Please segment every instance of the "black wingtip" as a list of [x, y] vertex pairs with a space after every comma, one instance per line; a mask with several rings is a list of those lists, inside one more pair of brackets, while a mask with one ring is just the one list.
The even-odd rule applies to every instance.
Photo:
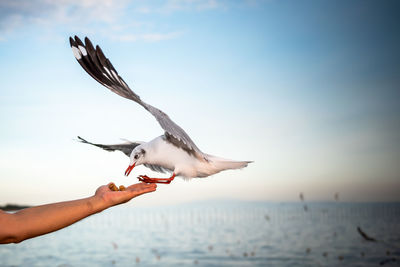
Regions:
[[83, 143], [87, 143], [89, 142], [79, 136], [76, 137], [80, 140], [77, 140]]
[[75, 36], [75, 40], [77, 44], [84, 47], [84, 45], [80, 38], [77, 36]]
[[102, 56], [105, 57], [102, 51], [102, 50], [99, 45], [96, 45], [96, 52], [97, 50], [100, 54], [101, 53]]
[[73, 38], [71, 37], [69, 37], [70, 47], [71, 45], [71, 47], [75, 45], [75, 42]]
[[102, 53], [102, 49], [98, 46], [100, 45], [96, 45], [96, 52], [99, 59], [102, 65], [106, 65], [106, 58], [103, 52]]
[[94, 52], [94, 48], [92, 43], [88, 37], [85, 37], [85, 44], [88, 51], [93, 52]]

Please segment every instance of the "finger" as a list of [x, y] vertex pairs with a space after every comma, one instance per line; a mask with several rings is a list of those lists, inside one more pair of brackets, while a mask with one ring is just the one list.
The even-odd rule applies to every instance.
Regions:
[[155, 184], [139, 183], [131, 185], [127, 188], [127, 190], [134, 191], [151, 190], [155, 190], [157, 187], [157, 185]]
[[134, 189], [131, 191], [137, 194], [142, 194], [156, 191], [156, 186], [148, 186], [140, 188], [136, 189]]
[[115, 201], [119, 204], [127, 202], [133, 198], [141, 195], [147, 193], [152, 192], [156, 190], [156, 185], [152, 185], [150, 186], [146, 184], [144, 185], [140, 184], [136, 184], [130, 186], [123, 191], [113, 192], [114, 193]]
[[128, 189], [124, 192], [130, 192], [131, 196], [138, 196], [143, 194], [152, 192], [156, 191], [157, 186], [153, 184], [153, 185], [142, 184], [138, 184], [133, 186], [128, 187]]

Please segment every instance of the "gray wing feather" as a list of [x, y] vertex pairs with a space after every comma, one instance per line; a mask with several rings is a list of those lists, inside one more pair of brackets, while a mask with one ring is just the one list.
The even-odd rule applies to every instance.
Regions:
[[[77, 136], [80, 142], [88, 144], [99, 147], [107, 151], [115, 151], [117, 150], [122, 152], [129, 157], [131, 153], [134, 148], [142, 143], [143, 142], [131, 142], [129, 141], [125, 143], [119, 144], [110, 145], [98, 144], [92, 143], [86, 140], [79, 136]], [[163, 173], [169, 172], [173, 172], [173, 171], [167, 168], [162, 167], [162, 166], [151, 164], [144, 164], [144, 166], [152, 170], [153, 171]]]
[[179, 146], [184, 147], [186, 150], [199, 153], [203, 155], [203, 154], [200, 150], [191, 139], [184, 130], [170, 119], [169, 116], [162, 111], [148, 104], [143, 103], [143, 105], [157, 120], [166, 133], [166, 136], [173, 136], [176, 140], [180, 142]]
[[148, 164], [144, 164], [144, 166], [152, 170], [153, 171], [163, 173], [170, 172], [174, 172], [171, 170], [158, 165]]
[[206, 157], [195, 144], [183, 129], [171, 120], [167, 114], [156, 108], [142, 101], [138, 95], [134, 93], [119, 75], [109, 60], [104, 55], [100, 47], [97, 45], [95, 50], [90, 40], [86, 36], [85, 41], [85, 45], [76, 35], [74, 39], [70, 37], [70, 44], [76, 59], [86, 72], [101, 84], [109, 89], [113, 92], [125, 98], [135, 101], [151, 113], [157, 120], [165, 132], [165, 136], [173, 138], [174, 144], [179, 143], [179, 146], [189, 153], [195, 154], [200, 158], [206, 158]]
[[96, 146], [101, 148], [107, 151], [120, 151], [122, 152], [129, 157], [133, 149], [137, 146], [141, 144], [141, 142], [128, 142], [120, 144], [109, 145], [99, 144], [92, 143], [84, 139], [79, 136], [77, 136], [80, 142]]

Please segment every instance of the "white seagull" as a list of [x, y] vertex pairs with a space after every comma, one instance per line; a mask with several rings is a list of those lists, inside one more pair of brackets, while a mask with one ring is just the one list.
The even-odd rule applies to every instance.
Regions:
[[70, 37], [70, 43], [74, 56], [86, 72], [101, 84], [120, 96], [134, 101], [143, 107], [155, 117], [165, 132], [162, 136], [157, 137], [149, 142], [129, 142], [113, 145], [94, 144], [89, 142], [78, 136], [81, 142], [91, 144], [102, 148], [108, 151], [112, 151], [119, 150], [131, 158], [129, 166], [124, 173], [127, 177], [134, 167], [142, 164], [154, 171], [171, 173], [170, 178], [150, 178], [144, 174], [137, 177], [140, 181], [148, 183], [162, 183], [169, 184], [176, 176], [180, 176], [184, 178], [205, 177], [212, 175], [224, 170], [233, 169], [240, 169], [245, 167], [252, 161], [237, 161], [226, 159], [203, 153], [195, 144], [184, 130], [171, 120], [167, 114], [141, 100], [139, 96], [133, 92], [119, 75], [109, 60], [104, 55], [101, 49], [98, 45], [94, 48], [90, 40], [86, 36], [84, 44], [76, 35], [74, 38]]

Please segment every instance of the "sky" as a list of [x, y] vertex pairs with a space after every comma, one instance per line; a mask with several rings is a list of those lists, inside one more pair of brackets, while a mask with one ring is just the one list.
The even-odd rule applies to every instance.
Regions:
[[134, 199], [130, 205], [168, 205], [198, 201], [233, 199], [252, 201], [298, 201], [300, 191], [307, 201], [333, 201], [335, 193], [339, 193], [340, 201], [400, 201], [400, 30], [400, 4], [396, 1], [272, 1], [172, 0], [160, 1], [68, 0], [2, 0], [0, 4], [0, 69], [1, 75], [0, 98], [0, 203], [41, 204], [91, 196], [99, 186], [111, 182], [127, 185], [138, 182], [135, 177], [141, 173], [158, 178], [166, 175], [154, 173], [142, 166], [136, 167], [128, 178], [123, 175], [130, 159], [118, 152], [111, 153], [75, 141], [78, 135], [94, 142], [110, 144], [126, 139], [134, 141], [148, 141], [164, 133], [155, 119], [140, 106], [111, 92], [92, 79], [74, 59], [68, 40], [69, 36], [89, 37], [94, 44], [99, 44], [121, 76], [144, 101], [163, 110], [188, 133], [200, 149], [206, 153], [232, 159], [255, 161], [243, 170], [225, 171], [207, 178], [187, 181], [177, 178], [169, 185], [159, 185], [157, 192]]

